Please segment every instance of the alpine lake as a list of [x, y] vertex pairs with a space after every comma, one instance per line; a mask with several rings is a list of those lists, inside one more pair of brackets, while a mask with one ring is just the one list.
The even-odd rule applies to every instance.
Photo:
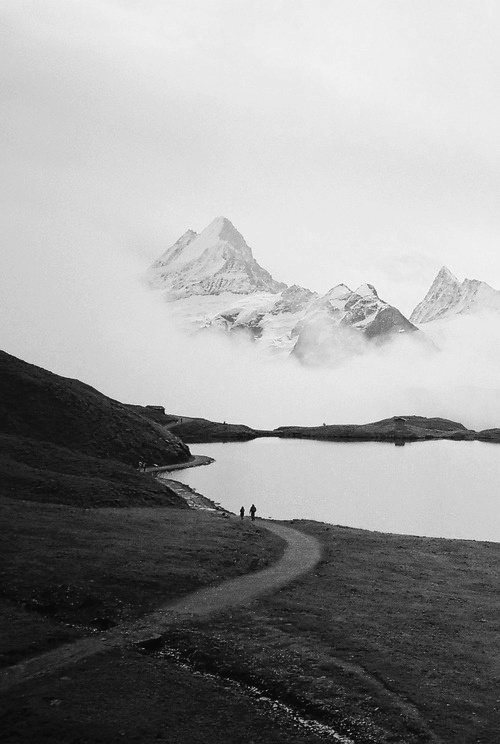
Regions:
[[216, 460], [211, 465], [176, 471], [171, 477], [188, 485], [235, 514], [244, 506], [247, 514], [252, 502], [257, 506], [257, 516], [281, 520], [306, 519], [389, 533], [500, 542], [500, 445], [474, 441], [431, 441], [411, 443], [398, 447], [388, 443], [370, 442], [330, 442], [290, 439], [261, 438], [246, 442], [216, 443], [191, 445], [191, 453], [207, 455]]

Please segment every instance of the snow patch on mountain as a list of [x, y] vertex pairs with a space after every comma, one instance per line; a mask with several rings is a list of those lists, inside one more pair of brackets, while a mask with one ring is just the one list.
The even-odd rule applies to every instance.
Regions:
[[413, 332], [417, 330], [397, 309], [380, 299], [374, 287], [368, 284], [361, 285], [355, 292], [343, 284], [335, 287], [324, 295], [312, 301], [294, 331], [297, 339], [292, 353], [302, 361], [311, 364], [331, 363], [350, 355], [361, 353], [365, 350], [367, 340], [384, 341], [399, 333]]

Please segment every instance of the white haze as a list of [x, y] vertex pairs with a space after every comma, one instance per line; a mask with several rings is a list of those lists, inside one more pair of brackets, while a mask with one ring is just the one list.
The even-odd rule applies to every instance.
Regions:
[[[374, 284], [382, 297], [407, 313], [419, 301], [442, 263], [459, 275], [482, 279], [500, 287], [500, 145], [500, 100], [498, 92], [500, 5], [493, 0], [423, 0], [414, 3], [391, 0], [180, 0], [3, 0], [0, 7], [2, 25], [0, 150], [6, 193], [31, 221], [33, 209], [42, 209], [49, 221], [54, 210], [73, 210], [151, 259], [188, 228], [201, 229], [220, 213], [229, 217], [254, 249], [257, 259], [279, 279], [323, 292], [342, 281], [354, 288], [367, 281]], [[45, 251], [51, 251], [52, 235], [46, 223]], [[17, 250], [18, 240], [5, 244], [6, 252]]]
[[432, 2], [281, 0], [107, 0], [3, 0], [2, 13], [0, 150], [5, 188], [0, 194], [2, 251], [0, 345], [8, 351], [61, 374], [77, 377], [124, 401], [164, 404], [169, 411], [266, 426], [367, 421], [403, 412], [447, 416], [478, 428], [500, 424], [497, 378], [500, 351], [498, 318], [471, 318], [452, 324], [441, 354], [429, 354], [407, 339], [385, 352], [372, 351], [334, 369], [307, 369], [291, 363], [265, 361], [250, 344], [212, 336], [188, 338], [176, 331], [159, 296], [147, 291], [138, 281], [147, 264], [189, 227], [200, 230], [220, 213], [226, 215], [244, 235], [260, 263], [280, 280], [324, 291], [342, 281], [353, 287], [371, 281], [382, 297], [407, 313], [421, 299], [442, 262], [459, 275], [477, 277], [500, 287], [500, 178], [498, 70], [500, 59], [498, 2], [463, 0]]
[[[437, 330], [433, 334], [443, 347], [439, 353], [406, 337], [379, 349], [367, 345], [366, 352], [332, 368], [307, 368], [289, 359], [276, 360], [258, 351], [251, 341], [210, 332], [185, 335], [171, 321], [168, 303], [140, 281], [146, 265], [109, 236], [84, 223], [75, 224], [74, 216], [65, 222], [60, 218], [51, 228], [51, 254], [45, 252], [45, 240], [36, 229], [23, 234], [26, 252], [25, 269], [14, 290], [2, 274], [2, 292], [7, 310], [0, 319], [1, 346], [11, 353], [63, 375], [79, 378], [121, 401], [164, 405], [167, 411], [265, 427], [277, 425], [364, 422], [399, 414], [438, 415], [454, 419], [475, 428], [494, 426], [500, 422], [500, 398], [496, 389], [500, 352], [500, 328], [497, 317], [467, 316], [448, 323], [444, 335]], [[16, 231], [18, 238], [23, 225], [19, 221]]]

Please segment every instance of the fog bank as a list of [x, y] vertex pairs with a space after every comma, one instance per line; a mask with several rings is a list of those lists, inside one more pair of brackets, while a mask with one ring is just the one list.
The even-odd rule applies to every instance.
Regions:
[[389, 349], [371, 349], [333, 368], [307, 369], [291, 361], [262, 358], [250, 343], [211, 335], [188, 337], [176, 330], [160, 297], [141, 286], [139, 278], [149, 262], [190, 227], [200, 230], [220, 213], [231, 219], [254, 250], [256, 259], [278, 279], [323, 292], [342, 281], [353, 287], [370, 281], [382, 297], [408, 315], [444, 262], [459, 275], [477, 277], [500, 287], [498, 194], [500, 190], [498, 67], [500, 51], [494, 32], [500, 19], [500, 9], [493, 3], [404, 4], [385, 0], [370, 2], [199, 0], [80, 2], [73, 0], [4, 0], [1, 7], [3, 38], [0, 55], [4, 80], [0, 145], [5, 188], [0, 194], [0, 238], [2, 245], [0, 347], [61, 374], [77, 377], [124, 401], [163, 404], [169, 411], [265, 426], [367, 421], [396, 414], [442, 415], [478, 428], [500, 424], [498, 376], [499, 318], [468, 318], [451, 324], [441, 340], [443, 352], [433, 355], [405, 338]]
[[5, 305], [0, 322], [0, 345], [9, 352], [63, 375], [76, 377], [121, 401], [164, 405], [167, 411], [265, 427], [291, 424], [360, 423], [403, 413], [449, 417], [475, 429], [500, 425], [500, 398], [496, 384], [500, 358], [500, 324], [495, 316], [462, 317], [432, 329], [432, 336], [442, 349], [438, 353], [406, 336], [379, 348], [367, 346], [365, 352], [331, 368], [309, 368], [293, 360], [266, 356], [249, 340], [212, 332], [183, 333], [175, 326], [160, 293], [148, 289], [140, 279], [146, 267], [143, 259], [88, 223], [58, 220], [58, 230], [51, 230], [51, 251], [47, 254], [42, 226], [25, 228], [18, 222], [15, 229], [26, 268], [14, 286], [10, 275], [3, 273], [0, 284]]

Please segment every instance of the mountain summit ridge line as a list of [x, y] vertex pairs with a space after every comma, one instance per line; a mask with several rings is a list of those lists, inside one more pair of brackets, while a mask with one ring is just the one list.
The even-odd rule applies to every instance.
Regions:
[[363, 353], [367, 341], [382, 342], [398, 334], [414, 333], [419, 331], [398, 309], [381, 299], [373, 285], [364, 282], [354, 291], [341, 282], [322, 295], [298, 285], [289, 286], [276, 280], [254, 259], [252, 251], [241, 234], [226, 217], [217, 217], [199, 234], [192, 230], [187, 231], [152, 264], [147, 275], [150, 286], [160, 290], [186, 325], [200, 329], [212, 328], [232, 333], [245, 333], [261, 346], [274, 353], [291, 354], [305, 364], [335, 364], [352, 355]]
[[424, 324], [458, 315], [472, 314], [483, 311], [489, 311], [500, 312], [500, 291], [496, 290], [484, 281], [465, 278], [462, 282], [444, 265], [439, 271], [425, 297], [415, 308], [410, 316], [410, 322], [420, 324]]

